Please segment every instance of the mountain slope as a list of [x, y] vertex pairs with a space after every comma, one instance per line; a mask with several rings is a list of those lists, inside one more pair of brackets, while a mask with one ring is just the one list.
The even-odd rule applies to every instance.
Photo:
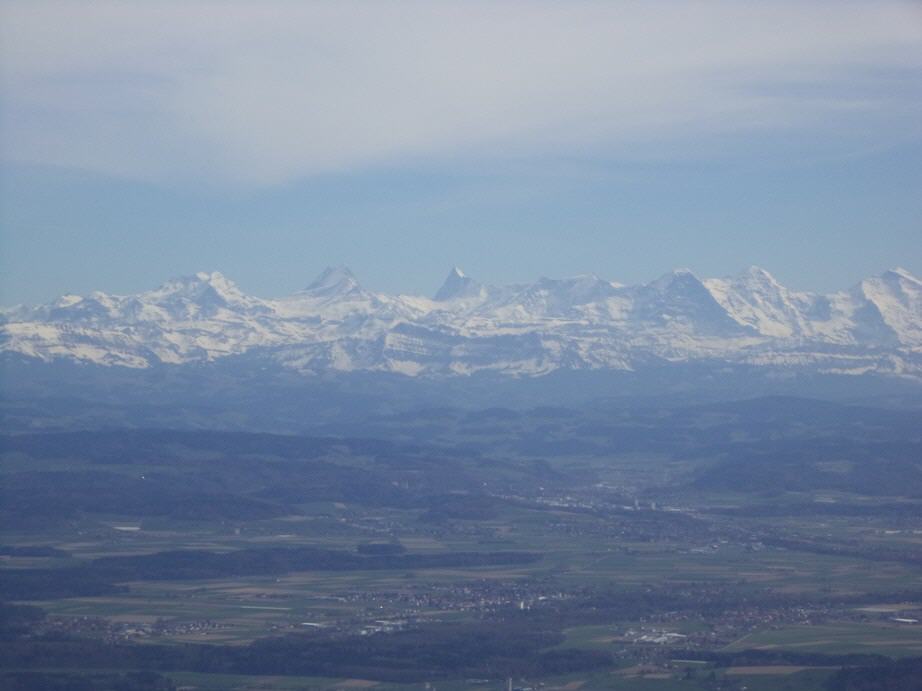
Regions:
[[0, 350], [46, 361], [66, 359], [110, 366], [145, 368], [157, 365], [209, 362], [228, 356], [244, 356], [306, 373], [367, 370], [416, 375], [457, 375], [488, 371], [518, 376], [538, 375], [561, 369], [633, 370], [653, 363], [712, 361], [840, 373], [884, 373], [922, 380], [922, 282], [904, 269], [894, 269], [830, 296], [791, 291], [756, 266], [733, 277], [701, 280], [688, 270], [677, 270], [645, 285], [626, 286], [591, 275], [562, 279], [543, 278], [530, 285], [485, 286], [454, 268], [434, 298], [376, 293], [363, 287], [347, 267], [329, 268], [304, 290], [276, 300], [248, 296], [220, 273], [201, 273], [172, 280], [154, 290], [127, 297], [96, 292], [86, 297], [67, 295], [45, 306], [8, 308], [0, 313]]

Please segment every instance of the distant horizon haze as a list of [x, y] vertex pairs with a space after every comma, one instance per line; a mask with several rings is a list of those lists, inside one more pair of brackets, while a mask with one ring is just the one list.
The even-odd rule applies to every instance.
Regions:
[[153, 284], [144, 286], [137, 290], [120, 291], [97, 287], [84, 292], [66, 291], [59, 293], [44, 301], [31, 303], [25, 302], [14, 303], [3, 300], [5, 296], [0, 292], [0, 307], [9, 308], [17, 305], [38, 306], [68, 295], [84, 297], [96, 293], [102, 293], [117, 296], [128, 296], [155, 290], [172, 281], [187, 279], [198, 279], [210, 282], [216, 276], [226, 279], [245, 294], [268, 300], [284, 298], [304, 290], [321, 281], [328, 273], [342, 272], [355, 280], [361, 288], [379, 294], [437, 299], [437, 294], [457, 272], [465, 281], [469, 279], [486, 286], [531, 286], [543, 280], [563, 281], [587, 277], [594, 277], [613, 284], [627, 287], [647, 285], [669, 275], [688, 271], [701, 280], [714, 279], [727, 279], [741, 276], [754, 269], [765, 271], [789, 290], [820, 295], [832, 294], [853, 288], [863, 280], [891, 272], [904, 272], [916, 278], [922, 276], [922, 271], [915, 271], [907, 266], [890, 266], [862, 276], [848, 284], [839, 286], [828, 291], [815, 291], [792, 286], [781, 280], [773, 270], [758, 264], [750, 264], [731, 271], [719, 274], [704, 274], [689, 266], [675, 266], [660, 273], [635, 282], [622, 281], [616, 276], [603, 275], [593, 271], [585, 271], [562, 275], [537, 275], [522, 281], [501, 280], [488, 281], [457, 264], [447, 266], [438, 281], [426, 291], [402, 290], [388, 291], [369, 284], [362, 275], [347, 264], [326, 264], [312, 275], [305, 276], [300, 284], [287, 291], [273, 294], [263, 294], [249, 290], [232, 274], [217, 267], [206, 268], [195, 271], [164, 276]]
[[922, 274], [922, 4], [909, 0], [777, 0], [770, 3], [708, 2], [483, 1], [293, 3], [282, 0], [112, 2], [79, 3], [9, 0], [0, 7], [0, 303], [43, 303], [63, 293], [136, 293], [156, 286], [166, 277], [219, 268], [252, 295], [283, 295], [298, 289], [328, 265], [347, 264], [375, 291], [431, 295], [453, 264], [488, 284], [591, 272], [634, 285], [684, 266], [703, 276], [723, 276], [752, 264], [765, 267], [792, 289], [829, 293], [896, 265]]

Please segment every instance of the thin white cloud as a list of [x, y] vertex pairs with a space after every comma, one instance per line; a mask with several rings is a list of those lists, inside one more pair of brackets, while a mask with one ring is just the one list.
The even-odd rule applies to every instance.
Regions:
[[416, 160], [456, 161], [474, 157], [507, 158], [592, 152], [610, 155], [667, 141], [678, 148], [703, 136], [815, 131], [862, 139], [919, 134], [922, 111], [922, 3], [897, 1], [647, 2], [475, 2], [188, 2], [26, 2], [2, 4], [0, 139], [5, 160], [76, 167], [112, 174], [155, 179], [186, 177], [265, 184], [323, 172], [355, 170]]

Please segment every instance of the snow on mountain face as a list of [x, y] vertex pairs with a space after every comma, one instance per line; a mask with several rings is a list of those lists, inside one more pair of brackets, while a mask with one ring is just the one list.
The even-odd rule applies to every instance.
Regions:
[[698, 332], [727, 337], [748, 335], [749, 330], [731, 317], [701, 280], [688, 270], [677, 270], [636, 291], [634, 318], [643, 323], [665, 326], [675, 325]]
[[731, 318], [754, 329], [763, 335], [784, 338], [802, 334], [804, 326], [801, 311], [798, 306], [802, 299], [782, 286], [766, 271], [757, 267], [751, 267], [737, 276], [724, 279], [707, 279], [704, 284], [714, 298]]
[[209, 273], [201, 272], [194, 275], [171, 280], [156, 289], [134, 296], [114, 296], [96, 292], [86, 297], [67, 295], [50, 304], [21, 312], [22, 321], [30, 320], [88, 325], [100, 325], [117, 323], [179, 322], [200, 319], [220, 318], [236, 314], [266, 314], [268, 309], [263, 301], [243, 294], [233, 283], [217, 272]]
[[593, 310], [586, 306], [603, 305], [609, 299], [617, 296], [617, 290], [614, 285], [593, 275], [586, 275], [567, 279], [541, 278], [535, 283], [507, 296], [502, 305], [490, 306], [499, 316], [511, 321], [520, 320], [524, 322], [547, 319], [560, 319], [577, 320], [581, 318], [590, 318]]
[[464, 274], [458, 267], [454, 267], [433, 299], [438, 302], [444, 302], [462, 299], [482, 299], [487, 295], [484, 286]]
[[899, 343], [922, 343], [922, 322], [919, 317], [922, 312], [922, 282], [904, 269], [898, 268], [860, 282], [858, 290], [860, 298], [864, 298], [875, 307], [884, 325], [888, 328]]
[[899, 268], [865, 280], [849, 290], [826, 296], [790, 291], [757, 266], [729, 278], [699, 280], [690, 270], [675, 271], [645, 285], [625, 286], [590, 275], [566, 279], [543, 278], [528, 286], [485, 286], [454, 268], [434, 298], [378, 294], [364, 288], [346, 267], [327, 268], [308, 288], [281, 299], [261, 299], [246, 295], [220, 273], [202, 273], [172, 280], [154, 290], [127, 297], [94, 293], [85, 297], [66, 295], [47, 305], [2, 310], [0, 350], [47, 360], [64, 358], [111, 366], [133, 367], [207, 361], [231, 355], [260, 357], [306, 373], [330, 370], [374, 370], [416, 375], [460, 375], [486, 370], [518, 376], [543, 374], [558, 369], [632, 369], [652, 360], [690, 361], [701, 358], [848, 373], [875, 371], [922, 379], [922, 281]]
[[353, 273], [346, 267], [341, 266], [337, 267], [329, 267], [301, 293], [319, 297], [333, 297], [362, 292], [362, 289]]

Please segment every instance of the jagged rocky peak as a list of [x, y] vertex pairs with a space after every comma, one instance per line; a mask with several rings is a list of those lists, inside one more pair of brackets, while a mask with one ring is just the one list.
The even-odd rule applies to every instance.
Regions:
[[223, 310], [228, 309], [238, 312], [261, 311], [265, 309], [259, 300], [246, 295], [238, 288], [236, 284], [217, 271], [201, 272], [169, 280], [157, 289], [127, 298], [121, 306], [125, 316], [157, 318], [156, 313], [149, 310], [153, 307], [161, 309], [174, 318], [207, 318], [215, 316]]
[[[722, 292], [729, 291], [731, 299], [740, 300], [755, 304], [773, 304], [777, 306], [786, 305], [789, 299], [799, 299], [797, 294], [793, 293], [776, 280], [774, 276], [760, 267], [752, 266], [742, 272], [728, 279], [709, 281], [703, 281], [720, 302]], [[801, 298], [810, 296], [802, 293]]]
[[193, 276], [196, 280], [202, 283], [206, 283], [218, 289], [223, 288], [231, 288], [236, 289], [236, 285], [219, 271], [203, 272], [198, 272]]
[[[922, 282], [907, 270], [898, 268], [861, 281], [851, 293], [856, 302], [856, 321], [860, 321], [862, 327], [867, 327], [869, 323], [885, 324], [887, 332], [895, 333], [899, 341], [915, 343], [922, 341]], [[875, 327], [871, 332], [872, 337], [876, 337], [879, 329]]]
[[922, 281], [908, 270], [901, 267], [896, 267], [885, 272], [884, 271], [884, 276], [892, 275], [901, 278], [906, 279], [918, 284], [922, 282]]
[[735, 277], [738, 282], [747, 284], [752, 286], [777, 288], [781, 285], [770, 272], [759, 266], [751, 265]]
[[558, 368], [629, 368], [652, 357], [679, 361], [720, 358], [739, 363], [791, 363], [846, 372], [895, 372], [922, 380], [917, 354], [922, 346], [922, 282], [905, 269], [892, 269], [828, 296], [788, 291], [764, 270], [753, 266], [731, 277], [700, 279], [688, 269], [675, 270], [648, 284], [621, 287], [594, 275], [539, 280], [528, 285], [484, 286], [454, 267], [433, 300], [412, 296], [391, 296], [364, 290], [347, 267], [329, 267], [306, 289], [283, 299], [248, 297], [219, 272], [203, 272], [169, 281], [156, 289], [135, 295], [64, 296], [52, 304], [0, 310], [0, 351], [48, 360], [67, 358], [106, 365], [145, 366], [158, 362], [178, 364], [235, 355], [272, 358], [305, 372], [364, 369], [407, 373], [462, 374], [486, 370], [538, 376]]
[[526, 305], [537, 301], [542, 303], [553, 312], [584, 304], [602, 301], [618, 292], [616, 286], [610, 282], [602, 279], [594, 274], [584, 274], [562, 279], [554, 279], [543, 277], [521, 292], [520, 297]]
[[225, 298], [236, 298], [243, 295], [235, 284], [218, 271], [211, 272], [198, 272], [194, 274], [171, 279], [153, 291], [147, 293], [152, 297], [168, 297], [173, 296], [193, 299], [206, 295], [213, 294]]
[[684, 289], [703, 290], [704, 287], [702, 282], [690, 269], [684, 268], [678, 268], [665, 274], [648, 285], [652, 288], [664, 292]]
[[70, 307], [84, 300], [84, 297], [76, 294], [64, 294], [55, 300], [52, 304], [55, 307], [65, 308]]
[[179, 277], [166, 282], [158, 288], [138, 296], [142, 301], [162, 305], [174, 305], [178, 303], [194, 303], [203, 307], [217, 307], [235, 304], [245, 304], [250, 300], [234, 283], [218, 271], [198, 272], [192, 275]]
[[922, 290], [922, 281], [907, 270], [899, 267], [884, 272], [879, 276], [876, 279], [888, 285], [893, 289], [903, 292], [911, 292], [916, 293]]
[[684, 322], [699, 332], [730, 337], [736, 335], [740, 335], [740, 330], [747, 328], [731, 317], [724, 306], [715, 297], [714, 292], [689, 269], [676, 269], [638, 290], [633, 310], [634, 316], [641, 321], [661, 324], [675, 321]]
[[478, 297], [482, 296], [484, 288], [479, 282], [465, 275], [459, 267], [455, 266], [451, 270], [440, 288], [434, 297], [436, 301], [444, 302], [459, 299]]
[[361, 286], [352, 271], [345, 265], [327, 267], [314, 282], [309, 285], [303, 292], [321, 296], [345, 295], [352, 292], [362, 290]]
[[784, 300], [784, 296], [788, 291], [767, 270], [754, 265], [734, 275], [722, 278], [705, 279], [702, 282], [718, 301], [726, 306], [728, 302], [745, 302], [770, 300], [775, 301]]
[[885, 294], [903, 303], [908, 307], [922, 298], [922, 281], [906, 269], [894, 268], [872, 277], [863, 280], [856, 287], [858, 291], [869, 298]]

